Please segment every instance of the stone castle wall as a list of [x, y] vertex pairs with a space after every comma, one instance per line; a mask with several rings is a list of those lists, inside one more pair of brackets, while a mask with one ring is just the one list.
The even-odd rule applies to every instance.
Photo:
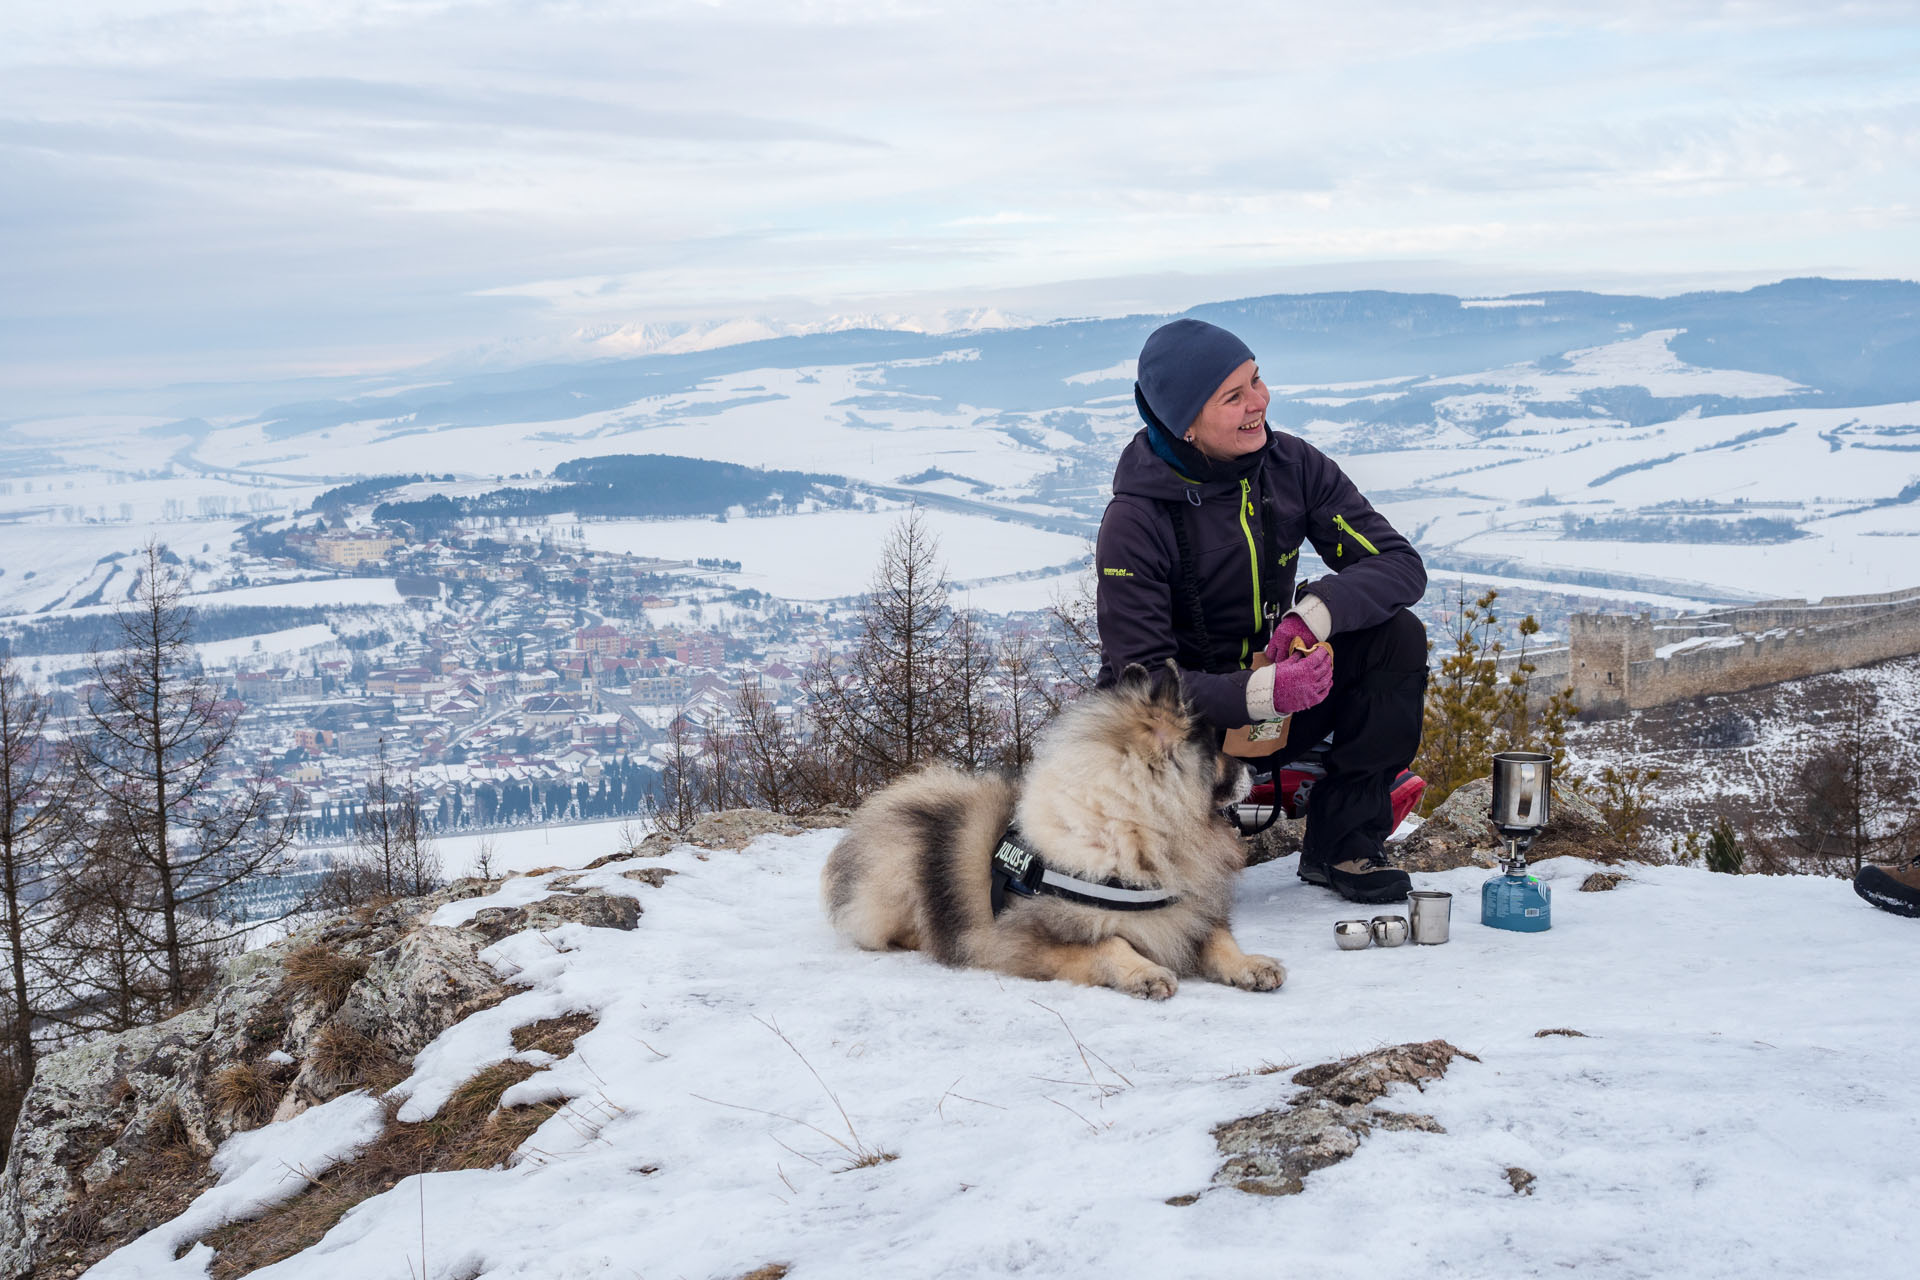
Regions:
[[1826, 598], [1817, 602], [1769, 601], [1656, 622], [1647, 615], [1574, 615], [1570, 627], [1569, 672], [1576, 701], [1588, 715], [1611, 716], [1711, 693], [1729, 693], [1920, 652], [1920, 588], [1900, 592]]

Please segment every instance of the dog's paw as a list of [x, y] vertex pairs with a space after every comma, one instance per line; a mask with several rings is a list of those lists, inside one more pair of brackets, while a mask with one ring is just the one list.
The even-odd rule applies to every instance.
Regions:
[[1148, 964], [1140, 967], [1125, 975], [1119, 984], [1119, 989], [1132, 996], [1155, 1001], [1169, 999], [1178, 989], [1178, 977], [1170, 970], [1160, 966]]
[[1271, 957], [1250, 954], [1245, 956], [1243, 967], [1229, 979], [1233, 985], [1243, 990], [1262, 991], [1276, 990], [1284, 984], [1286, 971], [1283, 965]]

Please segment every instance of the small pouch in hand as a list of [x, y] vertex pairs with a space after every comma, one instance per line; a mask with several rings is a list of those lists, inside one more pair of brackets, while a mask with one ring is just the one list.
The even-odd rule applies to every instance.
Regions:
[[[1286, 744], [1291, 716], [1283, 716], [1232, 729], [1226, 733], [1222, 748], [1226, 754], [1245, 759], [1259, 759], [1273, 754]], [[1255, 670], [1271, 665], [1265, 653], [1255, 654], [1250, 666]]]
[[[1227, 754], [1246, 759], [1259, 759], [1273, 754], [1287, 744], [1291, 715], [1282, 716], [1227, 731], [1221, 750]], [[1328, 649], [1331, 661], [1331, 648], [1325, 640], [1310, 645], [1303, 638], [1295, 637], [1289, 647], [1289, 655], [1305, 655], [1321, 648]], [[1264, 652], [1255, 656], [1250, 666], [1255, 670], [1271, 665]]]

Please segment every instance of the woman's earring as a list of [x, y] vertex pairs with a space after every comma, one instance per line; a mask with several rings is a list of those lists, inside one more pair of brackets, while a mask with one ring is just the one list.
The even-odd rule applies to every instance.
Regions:
[[1184, 442], [1191, 444], [1193, 443], [1193, 434], [1190, 432], [1183, 437]]

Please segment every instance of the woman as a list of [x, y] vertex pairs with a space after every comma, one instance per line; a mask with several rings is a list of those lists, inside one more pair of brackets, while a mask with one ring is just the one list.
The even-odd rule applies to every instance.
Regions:
[[[1353, 901], [1373, 903], [1404, 900], [1410, 881], [1383, 854], [1391, 826], [1390, 787], [1418, 750], [1427, 661], [1425, 629], [1408, 609], [1424, 593], [1426, 574], [1418, 553], [1363, 497], [1335, 463], [1310, 444], [1267, 427], [1269, 395], [1250, 349], [1226, 329], [1182, 318], [1150, 334], [1139, 357], [1135, 399], [1145, 424], [1121, 455], [1096, 548], [1098, 622], [1103, 654], [1100, 684], [1112, 684], [1129, 662], [1160, 672], [1172, 658], [1186, 698], [1220, 734], [1292, 713], [1286, 745], [1265, 760], [1276, 768], [1333, 735], [1324, 777], [1311, 790], [1300, 875]], [[1301, 543], [1308, 541], [1333, 574], [1294, 586]]]

